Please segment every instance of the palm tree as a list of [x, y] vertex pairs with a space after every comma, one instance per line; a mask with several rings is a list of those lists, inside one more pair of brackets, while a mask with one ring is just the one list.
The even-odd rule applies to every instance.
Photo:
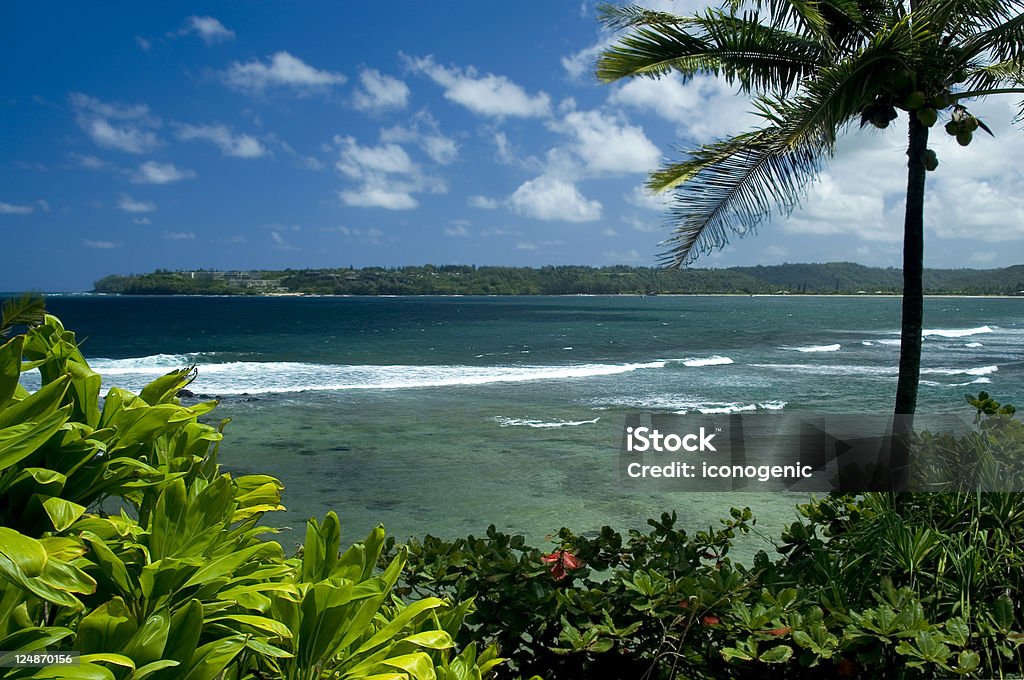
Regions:
[[908, 178], [904, 233], [902, 334], [895, 414], [915, 413], [920, 369], [923, 310], [923, 238], [926, 171], [937, 169], [938, 158], [928, 147], [929, 132], [940, 117], [949, 119], [944, 128], [963, 145], [969, 144], [976, 129], [992, 132], [964, 106], [970, 100], [995, 94], [1024, 93], [1024, 0], [728, 0], [719, 8], [684, 17], [635, 7], [602, 6], [602, 21], [610, 27], [628, 32], [599, 59], [597, 76], [605, 82], [634, 76], [660, 77], [674, 71], [687, 79], [702, 73], [723, 77], [753, 98], [757, 114], [765, 122], [755, 130], [698, 147], [683, 161], [666, 165], [649, 177], [648, 189], [676, 192], [671, 217], [676, 229], [667, 241], [667, 265], [686, 266], [701, 254], [724, 247], [732, 234], [741, 237], [754, 232], [759, 223], [776, 212], [787, 213], [797, 205], [804, 189], [834, 152], [838, 135], [856, 123], [885, 128], [905, 110], [908, 128]]

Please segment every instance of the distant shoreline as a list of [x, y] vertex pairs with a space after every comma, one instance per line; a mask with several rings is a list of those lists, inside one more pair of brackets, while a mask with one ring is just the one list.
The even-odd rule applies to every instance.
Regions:
[[[167, 297], [172, 298], [242, 298], [259, 299], [282, 298], [500, 298], [521, 298], [538, 297], [561, 298], [596, 297], [617, 298], [659, 298], [720, 297], [751, 298], [902, 298], [902, 294], [890, 293], [878, 294], [830, 293], [797, 293], [781, 294], [759, 293], [664, 293], [648, 295], [621, 293], [598, 294], [580, 293], [556, 294], [484, 294], [480, 293], [460, 294], [352, 294], [290, 293], [264, 293], [260, 294], [238, 293], [109, 293], [87, 291], [83, 292], [46, 292], [45, 296], [104, 298], [119, 298], [128, 297], [151, 298]], [[996, 299], [1024, 299], [1024, 295], [986, 294], [924, 293], [925, 298]], [[0, 295], [12, 295], [17, 293], [11, 292]]]

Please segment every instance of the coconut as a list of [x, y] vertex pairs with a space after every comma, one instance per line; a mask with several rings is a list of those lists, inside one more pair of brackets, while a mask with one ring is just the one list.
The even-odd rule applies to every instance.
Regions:
[[973, 133], [969, 131], [965, 130], [957, 134], [956, 137], [958, 144], [964, 147], [968, 146], [971, 142], [973, 138]]
[[908, 109], [914, 110], [919, 109], [925, 104], [926, 96], [924, 92], [920, 91], [913, 91], [904, 100], [903, 104]]
[[959, 123], [951, 120], [945, 124], [945, 130], [949, 135], [954, 136], [960, 132], [961, 127]]
[[938, 116], [937, 111], [932, 108], [923, 108], [917, 110], [916, 114], [919, 121], [927, 127], [932, 127], [937, 122]]

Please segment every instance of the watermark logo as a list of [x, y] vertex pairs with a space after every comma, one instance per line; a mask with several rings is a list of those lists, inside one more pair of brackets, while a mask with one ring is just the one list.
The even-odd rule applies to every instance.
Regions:
[[[934, 490], [934, 478], [925, 483], [910, 463], [914, 446], [910, 420], [875, 414], [789, 414], [765, 413], [712, 414], [633, 413], [626, 417], [619, 457], [620, 478], [625, 486], [668, 491], [785, 491], [809, 493], [921, 490]], [[969, 426], [956, 416], [918, 417], [918, 425], [926, 424], [932, 432], [964, 432]]]

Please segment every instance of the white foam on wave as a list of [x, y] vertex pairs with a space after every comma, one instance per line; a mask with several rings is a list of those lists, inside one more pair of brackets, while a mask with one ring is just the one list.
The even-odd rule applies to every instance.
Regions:
[[600, 416], [589, 420], [573, 421], [560, 420], [550, 421], [544, 421], [536, 419], [529, 419], [513, 418], [501, 416], [495, 416], [492, 420], [502, 427], [509, 427], [522, 426], [541, 429], [569, 427], [591, 424], [595, 424], [600, 420]]
[[801, 373], [813, 375], [857, 375], [882, 376], [895, 375], [898, 367], [852, 365], [846, 364], [790, 364], [762, 363], [750, 365], [755, 368]]
[[805, 353], [830, 352], [834, 352], [841, 349], [841, 344], [831, 344], [829, 345], [804, 346], [797, 347], [789, 346], [780, 347], [780, 349]]
[[[694, 409], [703, 414], [724, 414], [740, 412], [757, 411], [757, 404], [726, 403], [719, 406], [708, 405]], [[689, 411], [683, 410], [676, 413], [688, 413]]]
[[[871, 366], [836, 364], [751, 364], [752, 367], [791, 372], [795, 372], [816, 375], [855, 375], [878, 376], [889, 376], [898, 374], [898, 366]], [[969, 368], [950, 368], [946, 367], [926, 368], [921, 369], [921, 374], [944, 375], [950, 376], [957, 375], [985, 376], [998, 371], [998, 365]]]
[[864, 346], [873, 346], [874, 344], [873, 342], [869, 341], [863, 341], [860, 343]]
[[961, 375], [984, 376], [998, 371], [998, 366], [994, 365], [966, 369], [960, 368], [926, 368], [921, 370], [921, 374], [952, 375]]
[[994, 332], [990, 326], [986, 325], [984, 326], [965, 329], [926, 329], [922, 331], [922, 335], [926, 337], [931, 336], [935, 336], [949, 338], [957, 338], [986, 333], [990, 333]]
[[890, 346], [901, 346], [901, 338], [896, 338], [894, 339], [882, 339], [877, 341], [878, 344]]
[[[665, 360], [641, 363], [564, 365], [560, 366], [490, 366], [440, 365], [424, 366], [402, 365], [338, 365], [292, 362], [243, 362], [199, 363], [198, 377], [190, 388], [193, 392], [216, 395], [226, 395], [381, 389], [400, 389], [453, 386], [467, 386], [549, 380], [580, 379], [629, 373], [638, 370], [664, 368]], [[171, 370], [196, 363], [196, 359], [188, 355], [155, 355], [148, 357], [115, 360], [101, 359], [90, 363], [103, 376], [118, 376], [117, 384], [127, 389], [138, 390], [154, 378]]]
[[734, 364], [733, 358], [715, 355], [710, 357], [702, 358], [687, 358], [682, 360], [683, 365], [690, 367], [699, 367]]
[[192, 353], [190, 354], [159, 354], [133, 358], [119, 359], [113, 359], [101, 358], [88, 360], [90, 366], [93, 370], [102, 375], [122, 375], [135, 373], [159, 376], [176, 369], [182, 368], [212, 358], [216, 353]]
[[967, 348], [979, 348], [984, 346], [982, 343], [978, 342], [970, 342], [963, 345]]

